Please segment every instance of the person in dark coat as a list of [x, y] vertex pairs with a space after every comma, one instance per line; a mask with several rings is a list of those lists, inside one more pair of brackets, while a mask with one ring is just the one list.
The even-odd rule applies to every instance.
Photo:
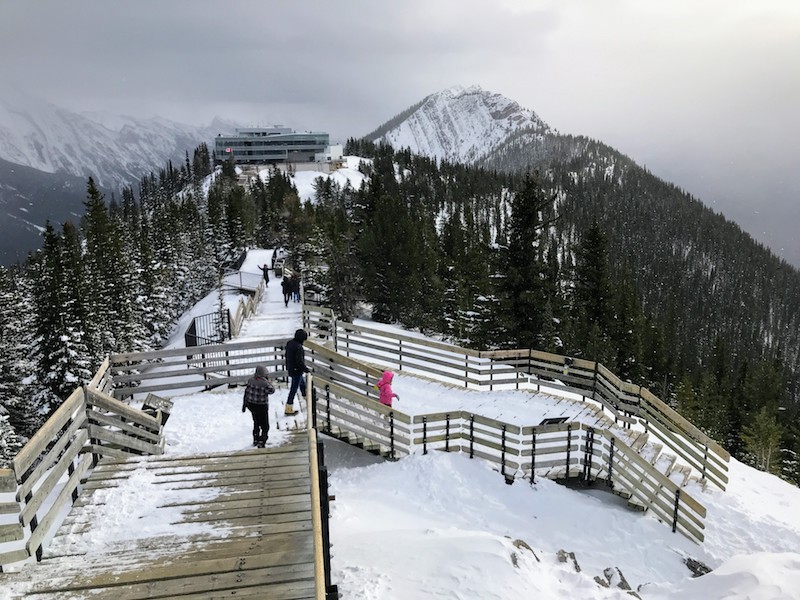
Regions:
[[267, 264], [266, 263], [262, 266], [257, 267], [262, 271], [264, 280], [265, 282], [265, 287], [269, 286], [268, 285], [269, 279], [269, 273], [268, 275], [269, 268]]
[[291, 289], [293, 300], [296, 302], [300, 302], [300, 280], [299, 275], [296, 273], [291, 276]]
[[304, 375], [310, 371], [305, 362], [303, 342], [308, 338], [307, 332], [302, 329], [298, 329], [295, 333], [294, 338], [287, 343], [285, 349], [286, 369], [291, 381], [289, 393], [285, 409], [285, 414], [290, 415], [295, 413], [293, 406], [294, 398], [299, 388], [302, 397], [306, 395], [306, 387]]
[[285, 306], [288, 307], [288, 303], [290, 298], [291, 292], [291, 283], [287, 275], [284, 275], [281, 283]]
[[269, 418], [268, 414], [269, 402], [269, 397], [275, 390], [268, 378], [266, 366], [260, 365], [256, 367], [254, 376], [248, 380], [243, 399], [242, 412], [250, 410], [253, 420], [253, 445], [263, 449], [267, 441], [269, 429]]

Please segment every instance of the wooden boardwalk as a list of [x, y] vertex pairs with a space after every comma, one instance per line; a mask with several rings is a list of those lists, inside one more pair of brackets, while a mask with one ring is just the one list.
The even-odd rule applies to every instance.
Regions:
[[[118, 461], [101, 461], [84, 486], [77, 502], [50, 545], [41, 563], [27, 565], [21, 571], [0, 576], [3, 586], [11, 582], [12, 598], [112, 598], [122, 600], [145, 598], [222, 598], [259, 597], [280, 600], [315, 599], [315, 549], [308, 435], [303, 431], [282, 446], [225, 453]], [[136, 492], [145, 503], [148, 493], [157, 488], [159, 499], [167, 499], [153, 509], [152, 519], [170, 522], [167, 534], [104, 543], [100, 549], [93, 549], [91, 539], [95, 518], [109, 492], [129, 481], [131, 472], [141, 475], [144, 468], [149, 483]]]

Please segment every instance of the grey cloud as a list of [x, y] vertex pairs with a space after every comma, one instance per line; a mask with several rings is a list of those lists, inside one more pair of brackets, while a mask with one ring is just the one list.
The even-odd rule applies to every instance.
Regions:
[[284, 124], [301, 129], [328, 129], [336, 139], [363, 134], [430, 93], [457, 84], [477, 84], [515, 99], [564, 133], [584, 134], [604, 141], [677, 184], [749, 227], [754, 226], [753, 210], [764, 216], [763, 232], [774, 231], [775, 244], [800, 265], [800, 242], [790, 240], [781, 228], [797, 199], [800, 86], [800, 6], [779, 0], [646, 3], [634, 0], [569, 3], [553, 0], [410, 0], [406, 2], [327, 1], [267, 2], [260, 0], [103, 0], [3, 2], [0, 15], [0, 86], [14, 85], [66, 108], [164, 117], [191, 123], [208, 122], [216, 115], [234, 120]]

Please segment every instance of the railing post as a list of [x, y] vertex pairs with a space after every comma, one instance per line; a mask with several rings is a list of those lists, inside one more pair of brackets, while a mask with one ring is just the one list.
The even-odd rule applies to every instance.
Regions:
[[587, 483], [591, 481], [591, 469], [593, 454], [594, 432], [594, 427], [587, 427], [586, 448], [584, 462], [584, 479]]
[[675, 493], [675, 498], [673, 518], [672, 528], [672, 532], [675, 533], [677, 529], [678, 515], [680, 496], [681, 491], [679, 487]]
[[505, 476], [505, 465], [506, 443], [506, 426], [504, 423], [502, 427], [501, 448], [501, 475]]
[[392, 459], [396, 459], [395, 452], [394, 425], [394, 412], [390, 411], [389, 415], [390, 419], [390, 452]]
[[[87, 417], [88, 422], [88, 415], [90, 394], [88, 386], [85, 382], [82, 386], [84, 402], [85, 407], [86, 405]], [[93, 450], [92, 451], [92, 468], [96, 467], [100, 459], [100, 455]], [[90, 438], [88, 443], [92, 446], [99, 445], [99, 440], [95, 438]]]
[[[38, 519], [35, 513], [30, 520], [30, 527], [31, 535], [35, 532], [38, 527]], [[35, 554], [37, 562], [41, 562], [43, 553], [42, 545], [40, 544], [36, 549]], [[25, 495], [25, 504], [28, 504], [32, 498], [32, 491]]]
[[469, 383], [468, 384], [469, 374], [469, 358], [468, 354], [465, 354], [465, 388], [468, 389]]
[[311, 412], [312, 426], [315, 430], [317, 427], [317, 390], [312, 383], [311, 392]]
[[423, 455], [427, 455], [427, 417], [423, 415]]
[[[72, 501], [73, 506], [78, 497], [78, 490], [77, 485], [72, 491], [71, 495]], [[74, 461], [73, 459], [68, 466], [68, 477], [71, 477], [75, 470]]]
[[446, 416], [446, 423], [445, 446], [445, 451], [449, 453], [449, 444], [450, 422], [450, 415], [449, 412]]
[[403, 362], [403, 355], [402, 340], [398, 340], [399, 344], [398, 345], [398, 370], [402, 372]]
[[704, 446], [704, 456], [702, 466], [702, 479], [705, 480], [706, 478], [706, 471], [708, 460], [708, 446], [706, 443]]
[[568, 437], [567, 441], [566, 464], [566, 479], [569, 480], [570, 478], [570, 461], [571, 447], [572, 425], [568, 423], [567, 429]]
[[325, 433], [331, 433], [330, 400], [330, 386], [326, 384], [325, 388], [326, 392], [326, 414], [327, 412], [326, 418], [327, 420]]
[[470, 429], [469, 440], [470, 444], [469, 449], [469, 456], [471, 460], [474, 456], [474, 414], [470, 414]]
[[532, 432], [532, 437], [531, 442], [532, 440], [531, 463], [531, 472], [530, 477], [531, 485], [535, 484], [535, 473], [536, 451], [536, 433], [535, 428]]
[[612, 478], [613, 469], [613, 465], [615, 446], [615, 438], [611, 438], [610, 443], [610, 449], [608, 467], [607, 483], [608, 487], [613, 489], [614, 485]]

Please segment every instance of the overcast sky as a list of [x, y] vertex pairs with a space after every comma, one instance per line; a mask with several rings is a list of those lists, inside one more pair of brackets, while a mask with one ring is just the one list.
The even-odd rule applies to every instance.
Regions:
[[796, 0], [453, 0], [356, 1], [172, 0], [39, 0], [35, 2], [0, 0], [0, 93], [15, 88], [74, 110], [163, 117], [192, 124], [208, 123], [215, 115], [257, 125], [280, 124], [304, 130], [327, 130], [338, 140], [365, 134], [425, 96], [454, 85], [477, 85], [515, 100], [562, 133], [581, 134], [602, 140], [732, 219], [780, 255], [800, 266], [800, 97], [800, 3]]

